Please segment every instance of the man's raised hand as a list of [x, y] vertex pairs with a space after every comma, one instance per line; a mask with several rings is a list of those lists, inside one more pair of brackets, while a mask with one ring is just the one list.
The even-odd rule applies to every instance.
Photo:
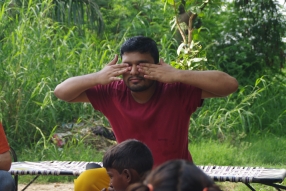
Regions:
[[178, 70], [174, 68], [168, 64], [167, 65], [161, 57], [159, 64], [140, 63], [138, 66], [138, 69], [140, 73], [144, 74], [144, 77], [147, 79], [155, 80], [166, 83], [173, 83], [177, 81], [176, 78], [178, 74]]
[[118, 60], [118, 55], [115, 55], [114, 59], [103, 68], [103, 69], [98, 72], [98, 76], [100, 81], [100, 84], [105, 85], [111, 83], [111, 82], [120, 80], [119, 76], [126, 72], [128, 69], [128, 64], [123, 64], [125, 63], [120, 64], [116, 64]]

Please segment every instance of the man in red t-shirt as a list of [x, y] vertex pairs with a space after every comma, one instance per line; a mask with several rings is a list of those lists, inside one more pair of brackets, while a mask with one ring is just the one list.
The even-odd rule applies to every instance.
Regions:
[[15, 183], [11, 175], [8, 171], [10, 170], [12, 160], [11, 157], [9, 150], [10, 150], [3, 127], [1, 121], [0, 122], [0, 191], [14, 191], [15, 189]]
[[[135, 138], [145, 143], [150, 149], [154, 158], [154, 165], [156, 166], [170, 159], [186, 159], [192, 162], [192, 158], [188, 148], [188, 131], [191, 114], [202, 104], [203, 99], [214, 97], [223, 97], [232, 93], [237, 90], [238, 86], [236, 79], [221, 71], [205, 71], [179, 70], [165, 63], [163, 59], [159, 59], [159, 52], [156, 44], [151, 38], [139, 36], [130, 38], [121, 46], [120, 55], [123, 63], [117, 64], [118, 56], [116, 55], [113, 60], [100, 71], [82, 76], [72, 77], [66, 80], [57, 86], [54, 92], [57, 97], [68, 102], [90, 102], [96, 110], [100, 111], [108, 118], [118, 143], [130, 138]], [[89, 176], [92, 176], [91, 171], [82, 173], [78, 179], [87, 180]], [[87, 189], [78, 187], [75, 184], [75, 190], [89, 190]], [[83, 178], [85, 173], [90, 174]], [[80, 183], [87, 185], [91, 183]], [[89, 180], [95, 182], [97, 180]]]

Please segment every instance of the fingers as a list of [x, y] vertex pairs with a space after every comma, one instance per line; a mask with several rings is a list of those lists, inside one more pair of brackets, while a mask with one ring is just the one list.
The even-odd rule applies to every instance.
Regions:
[[158, 67], [158, 65], [167, 64], [165, 63], [163, 58], [160, 58], [159, 63], [158, 64], [148, 63], [140, 63], [139, 66], [147, 67], [151, 68], [154, 67]]
[[117, 63], [118, 59], [118, 55], [116, 54], [111, 62], [106, 65], [115, 65]]
[[129, 68], [125, 67], [122, 69], [118, 69], [113, 72], [113, 76], [119, 76], [123, 74], [129, 70], [127, 69]]
[[150, 75], [151, 73], [151, 69], [147, 66], [140, 66], [138, 69], [139, 72], [143, 74]]
[[158, 78], [154, 76], [150, 75], [144, 75], [144, 78], [152, 80], [157, 80]]
[[104, 68], [105, 68], [106, 72], [107, 70], [110, 71], [113, 75], [117, 75], [117, 76], [122, 74], [128, 70], [128, 64], [125, 63], [117, 64], [118, 59], [118, 55], [115, 55], [113, 59], [110, 63], [106, 64]]
[[117, 77], [111, 77], [110, 80], [113, 81], [118, 81], [122, 79], [118, 77]]
[[156, 68], [144, 67], [140, 67], [138, 70], [139, 72], [143, 74], [145, 78], [150, 79], [155, 79], [155, 77], [157, 73]]
[[153, 73], [156, 72], [157, 67], [158, 69], [158, 64], [144, 64], [146, 63], [142, 64], [144, 63], [141, 64], [137, 66], [138, 71], [144, 74], [149, 75], [153, 72]]

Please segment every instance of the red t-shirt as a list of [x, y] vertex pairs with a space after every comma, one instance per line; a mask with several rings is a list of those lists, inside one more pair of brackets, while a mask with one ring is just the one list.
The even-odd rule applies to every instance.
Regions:
[[151, 150], [154, 160], [154, 167], [170, 159], [186, 159], [192, 161], [192, 158], [188, 149], [188, 131], [191, 114], [202, 104], [201, 95], [201, 89], [188, 85], [180, 83], [167, 84], [158, 82], [157, 87], [153, 95], [147, 103], [141, 104], [135, 101], [131, 94], [131, 93], [122, 80], [106, 85], [98, 85], [87, 90], [86, 93], [94, 109], [101, 111], [108, 119], [111, 125], [117, 141], [119, 143], [127, 139], [136, 139], [145, 143]]
[[8, 141], [7, 141], [5, 133], [1, 122], [0, 124], [0, 154], [7, 152], [10, 148], [8, 144]]

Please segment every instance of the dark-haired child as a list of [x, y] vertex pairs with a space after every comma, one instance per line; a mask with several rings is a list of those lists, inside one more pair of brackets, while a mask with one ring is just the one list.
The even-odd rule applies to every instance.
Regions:
[[214, 183], [212, 179], [199, 168], [190, 161], [182, 160], [173, 160], [166, 162], [154, 169], [146, 178], [142, 183], [137, 183], [133, 184], [128, 187], [127, 191], [221, 191], [221, 189]]
[[[82, 190], [106, 191], [104, 190], [113, 191], [111, 190], [120, 191], [125, 191], [127, 187], [131, 184], [139, 181], [143, 178], [146, 173], [152, 169], [153, 165], [153, 158], [150, 149], [143, 143], [137, 140], [133, 139], [129, 139], [124, 141], [109, 148], [104, 155], [103, 160], [103, 167], [105, 168], [96, 167], [86, 170], [83, 176], [79, 176], [75, 181], [75, 190]], [[78, 184], [77, 181], [84, 181], [88, 184]]]
[[146, 173], [152, 169], [153, 165], [153, 158], [151, 152], [147, 146], [143, 143], [137, 140], [133, 139], [129, 139], [122, 142], [110, 148], [105, 154], [103, 158], [103, 167], [105, 167], [110, 178], [109, 190], [114, 189], [112, 190], [119, 191], [125, 191], [127, 187], [131, 184], [139, 181]]

